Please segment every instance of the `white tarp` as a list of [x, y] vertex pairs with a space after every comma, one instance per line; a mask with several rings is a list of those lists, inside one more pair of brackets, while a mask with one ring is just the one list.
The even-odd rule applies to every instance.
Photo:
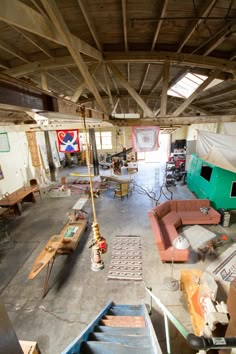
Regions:
[[231, 135], [219, 134], [203, 131], [198, 130], [198, 138], [196, 148], [197, 155], [205, 161], [222, 168], [236, 173], [236, 135]]

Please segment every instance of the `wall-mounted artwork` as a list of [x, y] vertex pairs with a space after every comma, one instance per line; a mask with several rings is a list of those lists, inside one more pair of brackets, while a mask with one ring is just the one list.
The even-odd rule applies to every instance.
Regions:
[[58, 142], [59, 152], [69, 153], [76, 152], [80, 151], [80, 147], [78, 133], [79, 133], [78, 129], [74, 130], [56, 130]]
[[0, 167], [0, 180], [3, 179], [4, 179], [3, 170], [2, 172], [1, 164]]
[[8, 135], [5, 131], [4, 133], [0, 133], [0, 152], [9, 152], [10, 150], [10, 146], [8, 138]]
[[132, 140], [133, 150], [137, 152], [145, 152], [154, 151], [158, 150], [159, 146], [159, 140], [158, 142], [159, 132], [159, 127], [155, 126], [147, 126], [145, 127], [133, 127], [132, 130]]

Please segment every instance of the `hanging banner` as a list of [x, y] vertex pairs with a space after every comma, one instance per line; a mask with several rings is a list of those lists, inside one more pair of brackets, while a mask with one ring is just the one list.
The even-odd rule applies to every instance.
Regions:
[[74, 130], [57, 130], [56, 133], [57, 133], [58, 147], [59, 152], [68, 153], [76, 152], [80, 151], [79, 136], [78, 137], [79, 131], [80, 130], [76, 129]]
[[159, 146], [159, 138], [158, 140], [159, 134], [159, 127], [155, 126], [147, 126], [145, 127], [132, 127], [132, 140], [133, 150], [136, 152], [146, 152], [158, 150]]

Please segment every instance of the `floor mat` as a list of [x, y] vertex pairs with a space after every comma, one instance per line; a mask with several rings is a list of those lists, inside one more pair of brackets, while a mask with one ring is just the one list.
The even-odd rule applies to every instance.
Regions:
[[230, 247], [224, 252], [214, 261], [206, 268], [206, 270], [214, 275], [218, 278], [222, 280], [232, 282], [232, 281], [236, 281], [236, 244], [234, 244]]
[[198, 225], [194, 225], [183, 231], [181, 234], [182, 235], [187, 238], [193, 250], [197, 251], [199, 247], [200, 247], [206, 243], [208, 241], [217, 236], [212, 232], [203, 227]]
[[117, 280], [133, 280], [140, 281], [143, 279], [142, 272], [142, 256], [141, 237], [133, 235], [116, 235], [112, 248], [112, 254], [110, 266], [108, 274], [108, 279]]

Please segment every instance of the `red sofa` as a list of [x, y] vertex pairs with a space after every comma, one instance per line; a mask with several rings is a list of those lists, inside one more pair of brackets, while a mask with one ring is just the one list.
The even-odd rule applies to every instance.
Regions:
[[[154, 236], [155, 241], [160, 257], [163, 262], [168, 262], [172, 261], [173, 250], [172, 243], [174, 239], [178, 236], [177, 228], [181, 225], [204, 224], [217, 224], [220, 222], [221, 216], [218, 212], [211, 207], [208, 199], [196, 199], [192, 200], [173, 200], [167, 201], [157, 206], [148, 212]], [[182, 250], [174, 249], [174, 261], [181, 262], [187, 261], [189, 257], [189, 249]], [[203, 214], [200, 209], [205, 207], [209, 209], [207, 214]]]

